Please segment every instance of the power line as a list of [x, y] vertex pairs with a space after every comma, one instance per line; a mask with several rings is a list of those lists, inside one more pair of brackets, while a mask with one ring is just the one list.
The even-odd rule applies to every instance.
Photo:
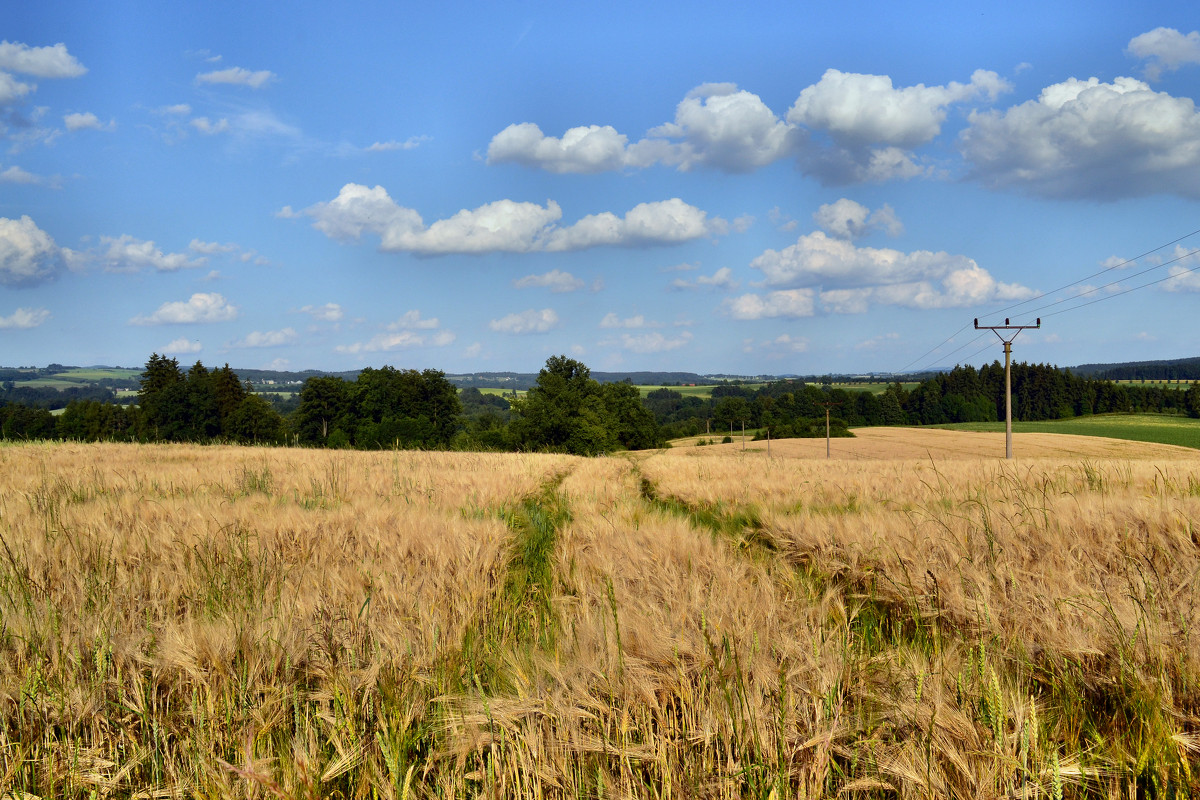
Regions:
[[[949, 357], [971, 345], [986, 337], [986, 334], [980, 334], [957, 348], [945, 354], [940, 358], [927, 365], [917, 372], [927, 371], [949, 359]], [[963, 326], [965, 328], [970, 326]]]
[[[1028, 299], [984, 315], [989, 317], [1003, 314], [1027, 304], [1053, 295], [1091, 279], [1115, 270], [1119, 270], [1143, 258], [1194, 236], [1200, 233], [1199, 228], [1176, 239], [1110, 266], [1053, 290], [1046, 292], [1040, 293]], [[1194, 250], [1188, 254], [1149, 268], [1153, 269], [1182, 259], [1199, 251]], [[1025, 313], [1035, 313], [1039, 309], [1035, 309]]]
[[[1196, 266], [1138, 286], [1133, 287], [1085, 302], [1075, 306], [1048, 313], [1043, 316], [1053, 316], [1117, 297], [1200, 270], [1200, 265]], [[1138, 277], [1160, 267], [1174, 263], [1200, 253], [1200, 248], [1130, 276], [1131, 278]], [[1040, 308], [1049, 308], [1060, 303], [1079, 298], [1103, 289], [1119, 285], [1121, 281], [1116, 281], [1083, 293], [1079, 295], [1049, 304]]]
[[[1032, 297], [996, 311], [984, 313], [984, 318], [1006, 313], [1042, 299], [1047, 298], [1104, 274], [1121, 269], [1159, 251], [1200, 234], [1200, 229], [1196, 229], [1175, 239], [1047, 292], [1043, 292]], [[1025, 312], [1030, 314], [1087, 296], [1099, 291], [1119, 285], [1123, 282], [1199, 254], [1198, 248], [1122, 278], [1073, 296], [1051, 302]], [[1070, 307], [1041, 315], [1053, 316], [1105, 300], [1110, 299], [1187, 274], [1200, 270], [1197, 266], [1160, 279]], [[964, 325], [940, 343], [891, 374], [896, 375], [906, 371], [950, 342], [970, 326]], [[941, 364], [958, 352], [982, 338], [976, 337], [918, 370], [927, 371]], [[963, 360], [969, 361], [988, 348], [985, 347]]]

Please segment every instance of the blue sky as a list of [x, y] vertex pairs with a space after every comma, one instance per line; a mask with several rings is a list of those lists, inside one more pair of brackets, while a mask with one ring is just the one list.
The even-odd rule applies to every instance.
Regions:
[[387, 364], [459, 372], [538, 369], [548, 356], [566, 352], [597, 370], [670, 370], [746, 374], [886, 372], [994, 360], [1001, 350], [970, 325], [1044, 320], [1013, 346], [1017, 359], [1062, 364], [1200, 356], [1194, 312], [1200, 299], [1200, 234], [1163, 247], [1200, 228], [1200, 22], [1184, 3], [839, 4], [611, 3], [584, 9], [561, 3], [42, 3], [11, 7], [0, 30], [0, 365], [143, 364], [152, 352], [236, 367], [339, 370]]

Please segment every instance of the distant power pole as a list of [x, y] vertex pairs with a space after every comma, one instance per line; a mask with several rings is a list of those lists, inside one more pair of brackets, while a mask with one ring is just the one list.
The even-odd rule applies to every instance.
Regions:
[[[1006, 404], [1006, 459], [1013, 459], [1011, 405], [1011, 382], [1010, 369], [1011, 347], [1012, 342], [1023, 329], [1040, 329], [1040, 317], [1036, 321], [1036, 325], [1032, 326], [1011, 325], [1006, 317], [1004, 326], [980, 326], [977, 317], [974, 321], [974, 329], [985, 330], [992, 330], [1003, 343], [1005, 358]], [[1007, 339], [998, 332], [1002, 330], [1015, 332]]]
[[826, 401], [819, 404], [823, 405], [826, 411], [826, 433], [827, 455], [828, 460], [830, 457], [830, 411], [831, 407], [841, 405], [841, 402]]

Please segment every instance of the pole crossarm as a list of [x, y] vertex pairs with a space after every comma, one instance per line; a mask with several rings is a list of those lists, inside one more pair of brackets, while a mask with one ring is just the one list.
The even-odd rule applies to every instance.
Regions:
[[[1034, 325], [1012, 325], [1007, 317], [1003, 326], [981, 326], [975, 317], [973, 326], [978, 330], [991, 330], [996, 334], [1003, 344], [1005, 359], [1006, 418], [1006, 459], [1011, 460], [1013, 456], [1012, 436], [1011, 401], [1011, 376], [1010, 367], [1012, 343], [1022, 330], [1031, 329], [1040, 329], [1041, 325], [1039, 317]], [[1015, 331], [1011, 336], [1006, 338], [998, 332], [1002, 331]]]
[[[1010, 342], [1018, 335], [1021, 330], [1032, 329], [1041, 329], [1040, 318], [1037, 319], [1035, 325], [1011, 325], [1008, 318], [1005, 319], [1005, 324], [1001, 326], [981, 326], [977, 317], [974, 321], [974, 328], [978, 330], [991, 330], [995, 332], [1002, 330], [1014, 330], [1018, 332], [1007, 340]], [[1001, 340], [1005, 341], [1004, 337], [997, 333]]]

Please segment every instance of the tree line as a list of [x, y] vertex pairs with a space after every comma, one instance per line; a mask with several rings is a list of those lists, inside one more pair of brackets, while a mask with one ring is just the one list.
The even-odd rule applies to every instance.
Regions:
[[[773, 436], [825, 436], [825, 412], [828, 407], [834, 432], [856, 427], [887, 425], [924, 425], [1001, 420], [1005, 412], [1005, 367], [997, 361], [982, 367], [962, 366], [929, 377], [908, 391], [898, 380], [880, 394], [827, 387], [789, 379], [754, 387], [731, 385], [714, 387], [711, 400], [686, 396], [677, 390], [661, 389], [650, 392], [645, 401], [670, 438], [739, 430], [743, 423], [747, 429], [771, 428]], [[1110, 381], [1079, 377], [1051, 365], [1016, 363], [1011, 366], [1013, 419], [1023, 421], [1046, 420], [1115, 412], [1176, 413], [1200, 418], [1200, 382], [1186, 387], [1117, 384]]]
[[[175, 359], [153, 353], [140, 377], [136, 404], [122, 405], [105, 398], [75, 397], [58, 416], [42, 405], [0, 400], [0, 436], [6, 439], [66, 439], [82, 441], [195, 442], [215, 441], [367, 449], [398, 448], [547, 451], [590, 455], [618, 450], [661, 447], [669, 438], [741, 432], [742, 428], [775, 438], [824, 436], [827, 411], [832, 435], [850, 435], [850, 427], [992, 421], [1004, 418], [1004, 368], [998, 361], [978, 369], [966, 365], [930, 377], [909, 390], [897, 381], [880, 394], [786, 380], [751, 386], [724, 383], [713, 388], [711, 397], [695, 397], [670, 388], [653, 389], [645, 399], [631, 382], [598, 383], [585, 364], [565, 356], [551, 356], [524, 397], [504, 398], [469, 387], [460, 392], [441, 371], [367, 367], [354, 378], [315, 375], [304, 382], [292, 411], [284, 414], [250, 389], [228, 365], [210, 370], [199, 361], [185, 371]], [[1178, 413], [1200, 418], [1200, 382], [1186, 387], [1123, 385], [1078, 375], [1047, 365], [1019, 363], [1012, 365], [1013, 417], [1017, 420], [1043, 420], [1112, 412]]]

